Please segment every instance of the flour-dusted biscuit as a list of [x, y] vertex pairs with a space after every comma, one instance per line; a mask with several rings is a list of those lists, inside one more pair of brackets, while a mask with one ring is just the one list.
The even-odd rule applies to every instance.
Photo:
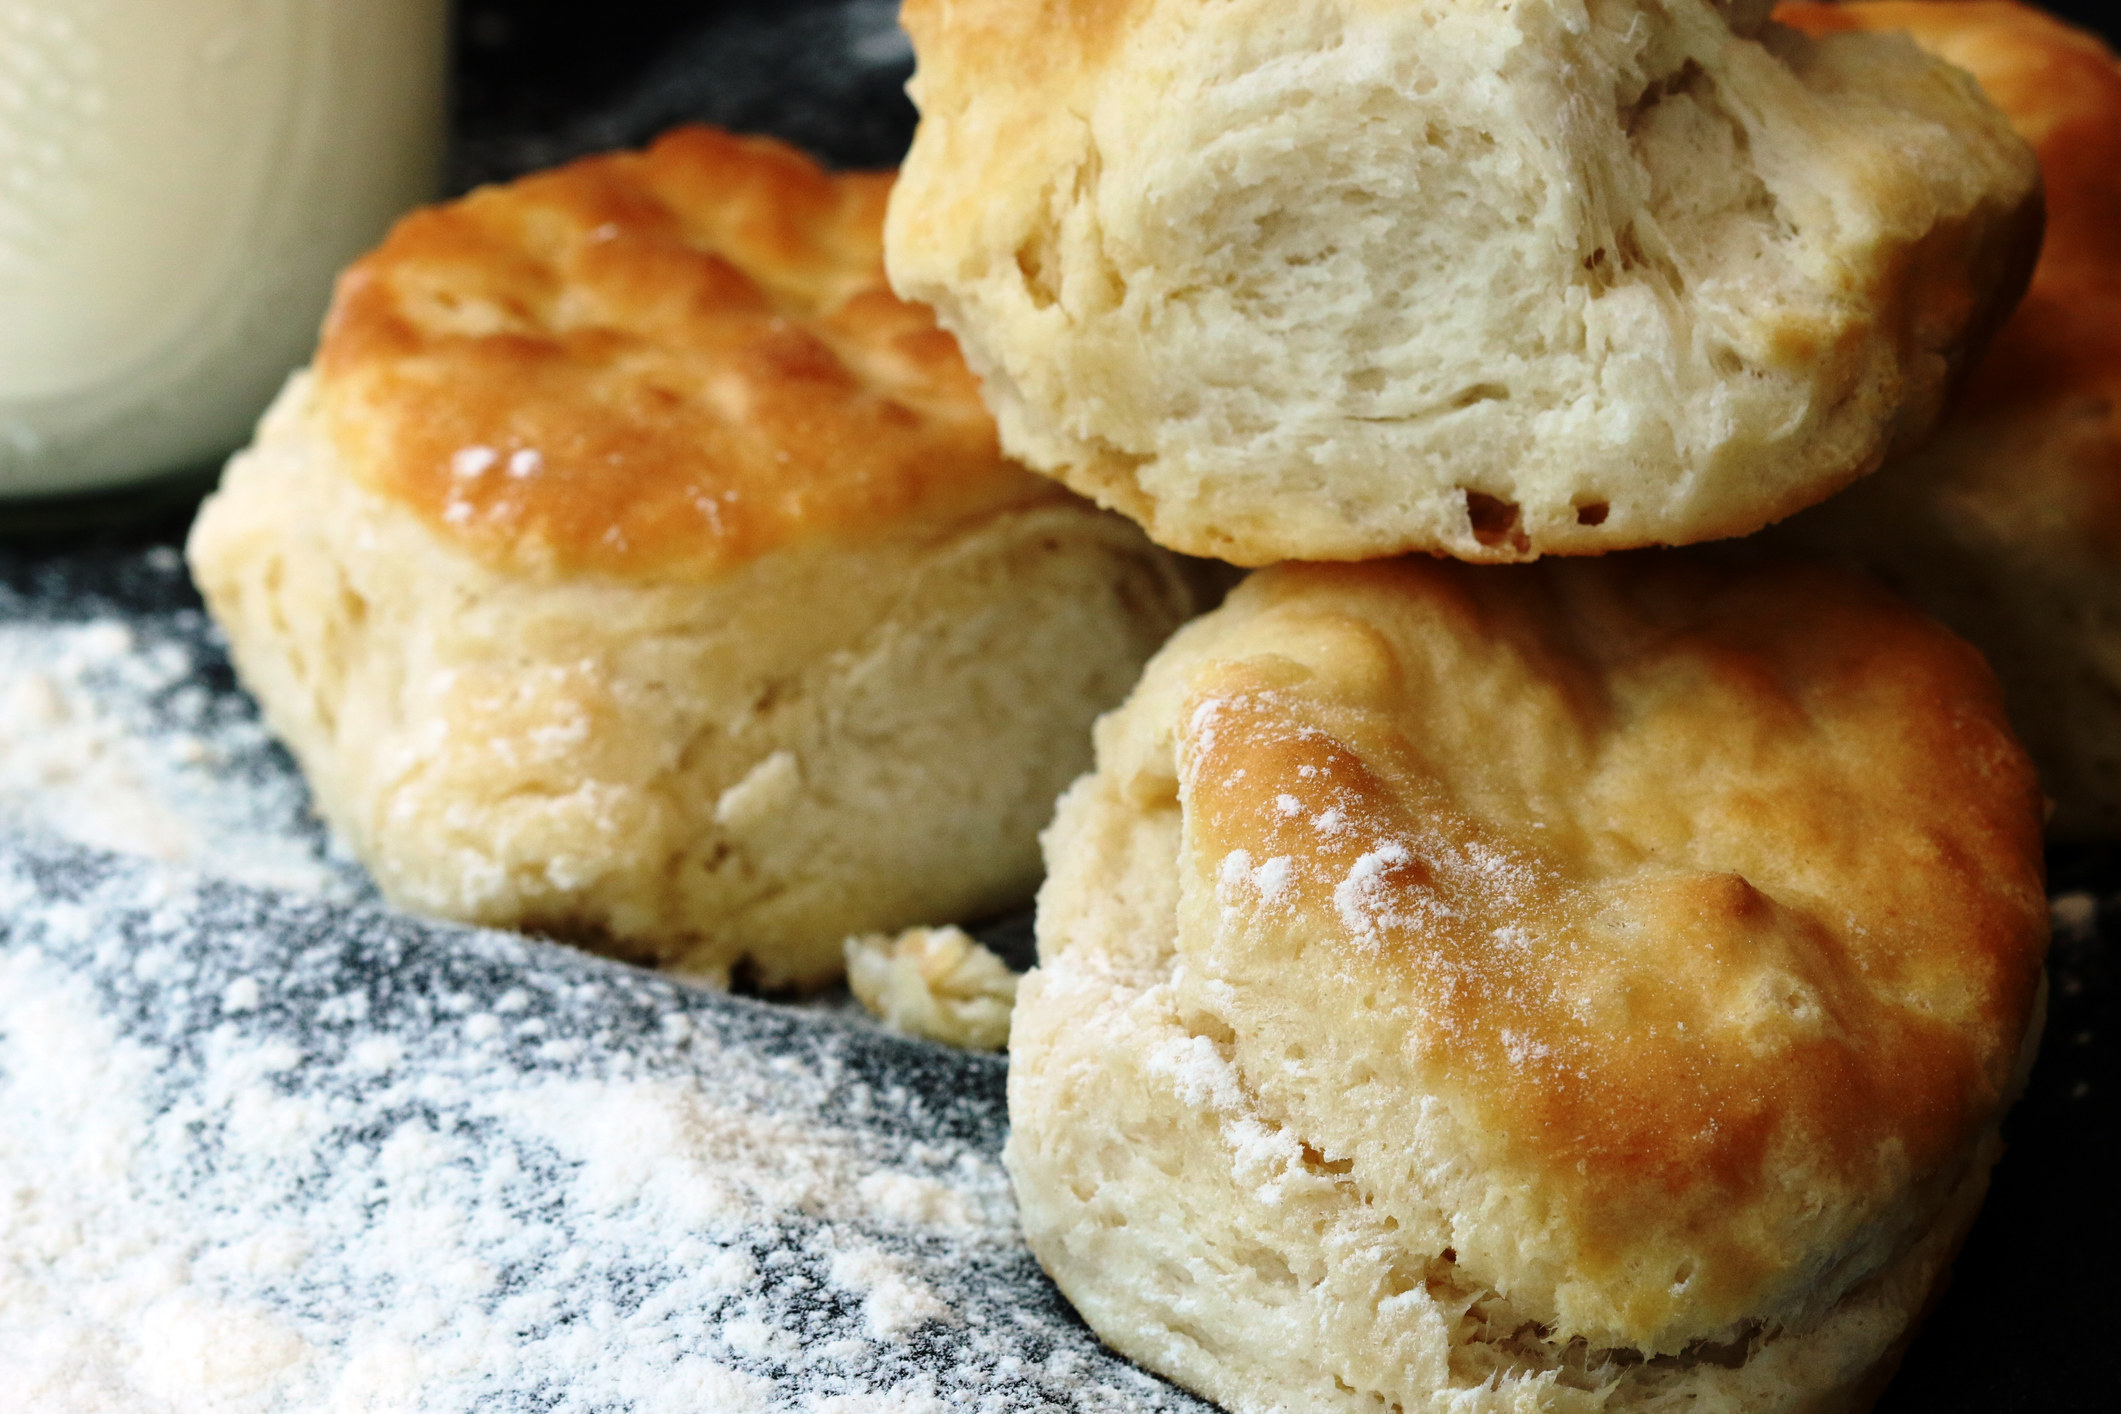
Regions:
[[2010, 712], [2056, 805], [2049, 829], [2065, 838], [2121, 836], [2121, 68], [2103, 42], [2032, 9], [2011, 3], [1861, 3], [1790, 7], [1781, 16], [1806, 30], [1904, 30], [1926, 49], [1971, 71], [2038, 153], [2046, 184], [2047, 236], [2026, 300], [2002, 329], [1932, 442], [1839, 497], [1774, 529], [1762, 543], [1780, 553], [1820, 554], [1876, 574], [1979, 646], [2000, 675]]
[[1096, 1331], [1123, 1352], [1241, 1414], [1281, 1411], [1845, 1410], [1867, 1406], [1941, 1282], [1998, 1154], [1997, 1125], [2034, 1046], [2046, 931], [2037, 789], [1975, 651], [1861, 580], [1817, 569], [1722, 572], [1657, 556], [1498, 569], [1412, 561], [1264, 569], [1160, 652], [1129, 701], [1099, 724], [1097, 772], [1070, 789], [1047, 836], [1037, 969], [1022, 981], [1011, 1033], [1009, 1162], [1031, 1248]]
[[921, 124], [887, 223], [887, 258], [899, 293], [932, 303], [962, 342], [1013, 455], [1140, 521], [1161, 544], [1242, 564], [1429, 551], [1489, 562], [1741, 535], [1827, 496], [1930, 428], [1957, 364], [2021, 290], [2038, 234], [2033, 157], [1965, 76], [1898, 39], [1852, 34], [1817, 40], [1762, 22], [1765, 4], [1703, 0], [1322, 0], [908, 0]]
[[764, 985], [807, 984], [838, 973], [847, 934], [993, 912], [1025, 901], [1038, 880], [1036, 834], [1060, 789], [1089, 762], [1088, 729], [1191, 606], [1173, 561], [1131, 527], [1006, 461], [950, 337], [885, 287], [880, 248], [887, 175], [830, 176], [784, 146], [692, 128], [639, 153], [594, 158], [412, 216], [343, 278], [314, 369], [293, 382], [196, 524], [190, 562], [244, 677], [307, 772], [319, 805], [397, 903], [422, 912], [550, 932], [718, 979], [745, 964]]

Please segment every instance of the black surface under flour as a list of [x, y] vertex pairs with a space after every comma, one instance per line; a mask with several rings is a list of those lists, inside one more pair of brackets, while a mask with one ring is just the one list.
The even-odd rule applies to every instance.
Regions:
[[[691, 1390], [690, 1409], [904, 1408], [1177, 1410], [1197, 1406], [1104, 1352], [1049, 1288], [1015, 1237], [997, 1155], [1005, 1127], [1001, 1062], [892, 1038], [836, 1020], [701, 991], [553, 945], [250, 889], [87, 850], [0, 846], [0, 1057], [11, 1122], [0, 1149], [16, 1194], [9, 1257], [40, 1253], [39, 1228], [88, 1226], [124, 1236], [121, 1252], [59, 1248], [41, 1293], [19, 1273], [0, 1274], [0, 1367], [34, 1408], [131, 1409], [166, 1376], [132, 1368], [172, 1302], [200, 1338], [285, 1356], [256, 1389], [216, 1386], [233, 1408], [362, 1407], [390, 1385], [370, 1368], [380, 1356], [413, 1362], [423, 1409], [589, 1410], [665, 1408], [664, 1391]], [[61, 1028], [99, 1070], [97, 1097], [40, 1128], [34, 1087], [63, 1055], [25, 1052], [31, 1027]], [[606, 1139], [636, 1140], [633, 1158], [674, 1172], [613, 1184], [595, 1176]], [[299, 1233], [300, 1257], [279, 1267], [227, 1258], [256, 1232]], [[428, 1314], [432, 1269], [483, 1268]], [[488, 1357], [463, 1370], [432, 1354], [468, 1338]], [[125, 1382], [106, 1403], [61, 1398], [107, 1377]], [[410, 1135], [419, 1162], [394, 1175], [387, 1153]], [[69, 1359], [68, 1343], [94, 1346], [97, 1363]], [[163, 1266], [184, 1269], [182, 1285], [156, 1286]], [[303, 1119], [255, 1117], [278, 1104]], [[134, 1111], [139, 1132], [109, 1139]]]

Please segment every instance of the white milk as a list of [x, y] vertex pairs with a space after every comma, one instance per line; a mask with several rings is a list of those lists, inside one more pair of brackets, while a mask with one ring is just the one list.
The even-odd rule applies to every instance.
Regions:
[[335, 271], [381, 236], [392, 217], [435, 192], [444, 122], [445, 0], [0, 0], [0, 496], [91, 490], [211, 462], [240, 444], [286, 373], [309, 356]]

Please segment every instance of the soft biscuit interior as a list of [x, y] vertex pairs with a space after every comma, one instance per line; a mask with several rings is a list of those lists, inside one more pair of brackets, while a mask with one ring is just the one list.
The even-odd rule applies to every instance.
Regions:
[[1682, 566], [1600, 563], [1546, 571], [1471, 571], [1418, 563], [1263, 571], [1158, 657], [1134, 698], [1100, 728], [1100, 772], [1073, 790], [1048, 838], [1039, 971], [1025, 982], [1012, 1041], [1012, 1163], [1034, 1248], [1106, 1338], [1238, 1408], [1270, 1408], [1276, 1363], [1392, 1399], [1495, 1375], [1593, 1390], [1727, 1364], [1739, 1383], [1842, 1380], [1878, 1361], [1921, 1303], [1979, 1194], [2031, 1021], [2045, 935], [2036, 792], [1985, 671], [1965, 646], [1851, 580], [1787, 571], [1718, 579]]

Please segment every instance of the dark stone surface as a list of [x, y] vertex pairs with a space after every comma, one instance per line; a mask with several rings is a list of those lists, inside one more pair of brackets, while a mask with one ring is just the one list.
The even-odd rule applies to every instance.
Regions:
[[[371, 1312], [417, 1312], [400, 1326], [411, 1350], [443, 1348], [466, 1327], [495, 1331], [470, 1369], [440, 1361], [420, 1400], [426, 1410], [625, 1411], [642, 1406], [622, 1393], [708, 1359], [749, 1386], [742, 1408], [805, 1408], [826, 1397], [934, 1396], [950, 1407], [1019, 1414], [1060, 1409], [1193, 1414], [1204, 1407], [1102, 1349], [1010, 1232], [998, 1158], [1006, 1127], [1003, 1060], [900, 1039], [862, 1025], [700, 989], [553, 944], [179, 875], [148, 861], [0, 839], [0, 963], [38, 980], [56, 977], [92, 998], [86, 1033], [109, 1025], [124, 1056], [122, 1100], [168, 1122], [130, 1152], [123, 1184], [102, 1175], [83, 1196], [104, 1219], [142, 1208], [182, 1221], [184, 1235], [131, 1233], [201, 1265], [200, 1297], [264, 1311], [306, 1341], [329, 1386], [358, 1354], [374, 1355]], [[611, 1201], [539, 1113], [580, 1120], [583, 1093], [601, 1109], [635, 1105], [643, 1089], [716, 1136], [696, 1177], [714, 1183], [755, 1118], [767, 1143], [798, 1134], [824, 1147], [842, 1173], [817, 1202], [707, 1203], [682, 1219]], [[890, 1262], [947, 1305], [948, 1314], [886, 1337], [875, 1332], [837, 1263], [851, 1252]], [[981, 1223], [925, 1221], [865, 1199], [861, 1181], [925, 1185], [994, 1215]], [[258, 1229], [302, 1232], [303, 1260], [277, 1269], [217, 1260]], [[492, 1273], [456, 1297], [468, 1311], [422, 1311], [432, 1263], [483, 1263]], [[88, 1270], [100, 1295], [139, 1278], [136, 1249]], [[290, 1144], [286, 1115], [261, 1129], [244, 1121], [279, 1100], [314, 1118]], [[396, 1185], [386, 1155], [410, 1140], [422, 1156], [420, 1181]], [[320, 1408], [298, 1374], [270, 1409]], [[701, 1273], [734, 1261], [747, 1275], [736, 1282], [701, 1282]], [[686, 1163], [682, 1132], [656, 1161]], [[586, 1350], [568, 1332], [587, 1323], [602, 1333]], [[593, 1387], [556, 1392], [548, 1382], [578, 1375]], [[408, 1226], [429, 1236], [425, 1252], [404, 1248]], [[740, 1339], [743, 1326], [766, 1327], [777, 1339]], [[125, 1331], [123, 1308], [93, 1314]]]

